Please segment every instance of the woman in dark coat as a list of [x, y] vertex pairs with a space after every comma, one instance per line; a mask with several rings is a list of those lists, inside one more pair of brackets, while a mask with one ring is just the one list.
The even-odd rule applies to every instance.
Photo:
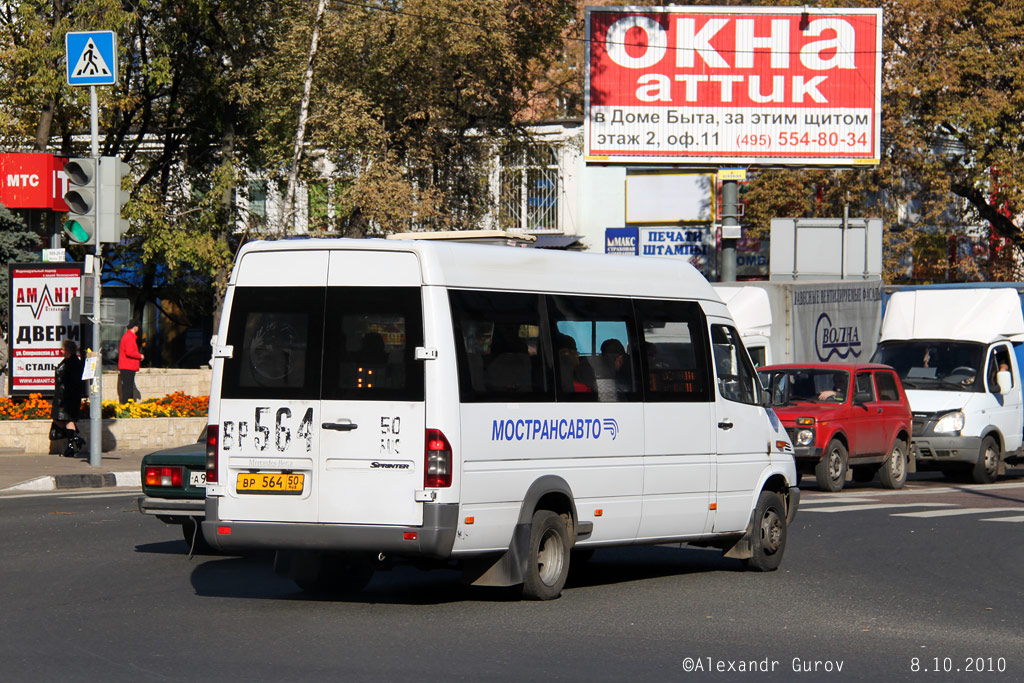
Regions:
[[55, 370], [55, 379], [51, 418], [56, 423], [67, 431], [68, 442], [63, 457], [76, 457], [84, 444], [84, 440], [79, 436], [76, 423], [79, 419], [83, 395], [82, 382], [83, 362], [78, 358], [76, 342], [70, 340], [64, 340], [63, 347], [64, 358]]

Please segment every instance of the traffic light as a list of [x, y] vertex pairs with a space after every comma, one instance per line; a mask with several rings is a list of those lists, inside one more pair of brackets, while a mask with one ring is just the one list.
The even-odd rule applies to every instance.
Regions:
[[69, 209], [68, 215], [63, 225], [63, 229], [71, 241], [78, 244], [94, 244], [96, 235], [96, 193], [97, 163], [95, 159], [87, 158], [72, 158], [65, 165], [65, 172], [69, 179], [69, 190], [62, 196]]
[[100, 214], [99, 227], [99, 237], [101, 243], [118, 243], [129, 227], [129, 221], [121, 217], [122, 209], [129, 199], [131, 191], [123, 189], [122, 180], [130, 174], [130, 166], [117, 157], [102, 157], [100, 161], [99, 178]]

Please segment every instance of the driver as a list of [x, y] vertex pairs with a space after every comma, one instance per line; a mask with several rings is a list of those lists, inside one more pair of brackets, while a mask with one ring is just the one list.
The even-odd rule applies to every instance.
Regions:
[[844, 386], [841, 377], [837, 375], [838, 376], [834, 376], [833, 389], [821, 391], [818, 395], [818, 400], [822, 401], [832, 399], [838, 402], [842, 402], [844, 399]]

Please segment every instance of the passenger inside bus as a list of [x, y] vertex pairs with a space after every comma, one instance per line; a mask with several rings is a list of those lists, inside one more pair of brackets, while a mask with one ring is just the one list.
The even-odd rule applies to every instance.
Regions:
[[576, 343], [572, 336], [561, 333], [555, 333], [553, 340], [557, 356], [557, 365], [560, 391], [571, 393], [592, 392], [594, 388], [581, 378], [581, 365]]

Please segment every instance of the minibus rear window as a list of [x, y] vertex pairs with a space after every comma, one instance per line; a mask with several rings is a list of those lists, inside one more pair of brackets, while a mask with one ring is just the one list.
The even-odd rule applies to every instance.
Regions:
[[424, 363], [415, 359], [415, 349], [423, 344], [421, 289], [414, 287], [330, 287], [327, 294], [323, 388], [323, 400], [371, 400], [424, 401]]
[[319, 395], [319, 374], [324, 304], [324, 289], [315, 287], [237, 287], [234, 292], [227, 344], [233, 347], [232, 356], [225, 361], [222, 394], [226, 398], [316, 399]]

